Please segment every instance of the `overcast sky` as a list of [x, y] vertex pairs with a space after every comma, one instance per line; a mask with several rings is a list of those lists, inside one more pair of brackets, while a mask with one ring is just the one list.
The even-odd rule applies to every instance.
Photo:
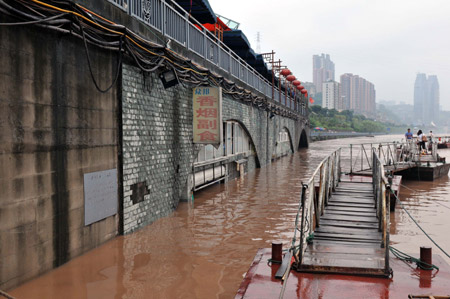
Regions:
[[377, 100], [413, 103], [414, 82], [417, 72], [437, 75], [440, 86], [440, 105], [445, 110], [450, 110], [450, 23], [450, 0], [278, 0], [209, 0], [214, 12], [241, 23], [239, 29], [243, 30], [255, 50], [257, 31], [261, 36], [261, 52], [269, 52], [273, 49], [276, 53], [276, 59], [280, 58], [293, 72], [300, 81], [312, 81], [312, 54], [328, 53], [335, 64], [335, 80], [339, 81], [342, 73], [353, 73], [361, 76], [375, 85]]

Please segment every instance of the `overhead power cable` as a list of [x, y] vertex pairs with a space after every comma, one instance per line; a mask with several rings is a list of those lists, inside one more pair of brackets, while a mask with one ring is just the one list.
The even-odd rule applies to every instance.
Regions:
[[[146, 73], [168, 69], [175, 71], [179, 79], [183, 82], [197, 86], [208, 85], [221, 86], [224, 93], [236, 99], [251, 103], [268, 111], [295, 119], [299, 119], [297, 115], [286, 108], [280, 107], [249, 91], [223, 78], [196, 64], [192, 61], [169, 49], [145, 39], [122, 25], [117, 24], [86, 8], [71, 1], [56, 1], [50, 0], [46, 1], [36, 0], [0, 0], [0, 13], [10, 16], [19, 20], [15, 22], [0, 23], [0, 26], [14, 26], [35, 25], [70, 34], [83, 40], [89, 71], [95, 86], [101, 92], [107, 92], [115, 85], [120, 75], [124, 55], [131, 58], [139, 69]], [[88, 44], [112, 51], [118, 52], [117, 69], [112, 83], [106, 89], [102, 89], [95, 78], [92, 66], [92, 61], [89, 53]]]

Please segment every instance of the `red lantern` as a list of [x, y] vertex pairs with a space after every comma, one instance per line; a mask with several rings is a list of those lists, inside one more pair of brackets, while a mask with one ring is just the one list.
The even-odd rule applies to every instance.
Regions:
[[283, 69], [280, 73], [281, 75], [286, 76], [290, 75], [291, 73], [291, 71], [290, 70], [286, 68], [287, 69]]
[[301, 87], [303, 86], [296, 86], [297, 90], [299, 90], [299, 91], [303, 89]]
[[313, 98], [311, 96], [309, 100], [312, 105], [314, 102]]
[[293, 75], [288, 75], [286, 78], [287, 81], [291, 82], [295, 80], [297, 78]]
[[295, 80], [292, 82], [294, 86], [298, 86], [302, 83], [300, 81], [296, 80]]
[[307, 94], [307, 90], [306, 89], [302, 89], [301, 92], [303, 94]]
[[300, 85], [299, 88], [299, 90], [303, 90], [304, 88], [304, 86]]

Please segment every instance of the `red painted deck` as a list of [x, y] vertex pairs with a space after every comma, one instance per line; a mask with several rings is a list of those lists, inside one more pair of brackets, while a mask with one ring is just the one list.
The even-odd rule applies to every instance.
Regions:
[[373, 192], [372, 180], [367, 181], [347, 181], [347, 176], [342, 176], [340, 184], [333, 192], [325, 208], [324, 213], [320, 218], [320, 226], [316, 227], [314, 233], [314, 238], [311, 243], [307, 245], [300, 268], [303, 272], [353, 274], [384, 276], [389, 273], [385, 268], [385, 250], [380, 248], [383, 233], [378, 230], [378, 223]]
[[[429, 271], [417, 269], [415, 264], [408, 264], [399, 260], [391, 255], [390, 260], [394, 275], [393, 279], [364, 277], [347, 275], [315, 274], [299, 273], [291, 270], [289, 277], [286, 283], [286, 289], [283, 298], [357, 298], [407, 298], [408, 294], [419, 295], [450, 295], [450, 266], [438, 255], [433, 255], [433, 264], [439, 267], [439, 271]], [[271, 249], [259, 249], [250, 268], [245, 277], [237, 293], [235, 298], [279, 298], [282, 287], [282, 281], [274, 278], [275, 273], [279, 266], [278, 264], [268, 265], [267, 261], [271, 256]], [[419, 257], [419, 247], [416, 252], [413, 256]]]

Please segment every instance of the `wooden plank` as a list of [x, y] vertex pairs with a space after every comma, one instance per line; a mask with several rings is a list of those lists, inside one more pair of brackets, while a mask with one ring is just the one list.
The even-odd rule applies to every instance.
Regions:
[[331, 199], [338, 200], [355, 199], [353, 200], [359, 199], [366, 200], [371, 202], [375, 202], [374, 201], [373, 195], [367, 195], [346, 193], [338, 194], [334, 193], [330, 198]]
[[360, 209], [352, 207], [345, 207], [339, 206], [341, 207], [331, 207], [327, 209], [326, 208], [326, 213], [335, 214], [345, 214], [359, 216], [375, 216], [374, 212], [369, 208]]
[[332, 194], [338, 194], [342, 193], [346, 194], [350, 196], [350, 194], [358, 195], [371, 196], [373, 197], [373, 191], [372, 189], [364, 190], [357, 190], [349, 188], [338, 188], [340, 189], [335, 189], [335, 192]]
[[362, 186], [367, 185], [373, 186], [371, 181], [353, 181], [348, 179], [344, 176], [342, 176], [341, 179], [340, 185], [352, 184], [357, 185], [357, 184]]
[[356, 236], [352, 235], [342, 235], [338, 236], [335, 234], [325, 234], [317, 233], [319, 234], [315, 235], [315, 239], [319, 240], [338, 241], [342, 242], [356, 244], [358, 247], [358, 244], [366, 244], [368, 243], [381, 246], [380, 244], [381, 244], [382, 239], [373, 239], [360, 235]]
[[367, 228], [354, 228], [329, 226], [320, 226], [315, 232], [329, 233], [342, 234], [361, 234], [363, 233], [369, 236], [379, 236], [379, 234], [378, 229], [374, 228], [369, 229]]
[[358, 184], [360, 185], [352, 184], [341, 184], [335, 189], [339, 190], [344, 189], [349, 189], [359, 191], [363, 190], [364, 191], [373, 191], [373, 186], [371, 185], [364, 185]]
[[343, 183], [345, 184], [338, 184], [340, 185], [336, 188], [337, 190], [344, 189], [349, 189], [359, 191], [363, 190], [364, 191], [373, 191], [373, 186], [368, 184], [367, 185], [355, 184], [347, 184]]
[[359, 193], [357, 194], [349, 192], [345, 192], [341, 193], [333, 193], [333, 195], [329, 198], [362, 198], [374, 201], [374, 195], [372, 194], [361, 194]]
[[355, 204], [335, 201], [336, 202], [330, 202], [328, 205], [328, 207], [335, 207], [352, 208], [374, 208], [375, 204], [373, 203], [369, 204], [363, 203]]
[[362, 253], [360, 254], [383, 255], [385, 250], [379, 247], [381, 246], [373, 245], [361, 247], [356, 247], [351, 245], [339, 243], [330, 242], [319, 240], [317, 240], [313, 243], [307, 246], [307, 252], [313, 252], [318, 253], [322, 252], [335, 253], [340, 253], [355, 254]]
[[358, 228], [374, 228], [378, 229], [378, 223], [372, 223], [368, 222], [362, 223], [352, 221], [336, 220], [329, 220], [323, 219], [322, 222], [322, 226], [327, 225], [332, 225], [338, 227]]
[[363, 238], [362, 236], [340, 235], [344, 237], [340, 237], [333, 234], [322, 234], [318, 233], [317, 236], [315, 234], [315, 239], [321, 241], [338, 241], [344, 243], [350, 244], [350, 243], [354, 246], [359, 246], [359, 244], [371, 244], [376, 245], [381, 247], [381, 243], [382, 239], [377, 239]]
[[329, 244], [343, 246], [351, 246], [355, 248], [381, 248], [379, 244], [375, 243], [358, 243], [356, 247], [355, 244], [356, 243], [353, 243], [345, 241], [333, 240], [329, 240], [315, 239], [313, 243], [313, 244], [319, 242], [321, 243], [319, 244]]
[[373, 195], [373, 189], [361, 189], [356, 187], [354, 188], [343, 188], [337, 187], [339, 188], [336, 188], [334, 193], [349, 192], [356, 194], [365, 194], [374, 196]]
[[327, 207], [327, 211], [331, 210], [338, 211], [338, 210], [343, 211], [352, 211], [357, 212], [372, 213], [376, 213], [376, 209], [375, 209], [372, 204], [371, 207], [364, 207], [344, 206], [330, 205]]
[[346, 182], [342, 182], [336, 187], [339, 188], [351, 188], [356, 190], [357, 189], [372, 189], [373, 187], [372, 183], [358, 183]]
[[329, 199], [329, 202], [340, 203], [353, 203], [366, 204], [370, 204], [374, 205], [376, 203], [375, 202], [372, 198], [366, 197], [360, 197], [340, 196], [334, 196]]
[[315, 257], [309, 257], [305, 256], [303, 265], [312, 265], [320, 267], [328, 266], [329, 267], [337, 267], [354, 268], [377, 269], [384, 269], [384, 259], [381, 260], [377, 259], [371, 259], [373, 260], [365, 259], [357, 260], [353, 258], [343, 258], [343, 256], [336, 255], [336, 256], [331, 255], [327, 255], [319, 258]]
[[380, 234], [378, 230], [374, 228], [365, 228], [345, 227], [325, 226], [321, 226], [321, 227], [317, 229], [314, 233], [314, 234], [319, 233], [326, 233], [335, 234], [336, 236], [343, 235], [358, 235], [370, 237], [377, 238], [381, 235]]
[[[346, 261], [346, 264], [354, 265], [366, 261], [371, 264], [370, 267], [373, 268], [381, 268], [385, 265], [381, 264], [384, 263], [384, 256], [381, 254], [368, 254], [356, 253], [348, 254], [350, 253], [316, 252], [318, 253], [309, 251], [308, 254], [304, 254], [304, 259], [305, 263], [311, 263], [315, 262], [316, 265], [329, 266], [339, 266], [346, 265], [339, 262], [343, 260]], [[353, 262], [348, 262], [350, 260]]]
[[347, 198], [349, 199], [341, 199], [331, 198], [329, 201], [329, 203], [341, 203], [350, 204], [355, 206], [362, 205], [370, 205], [375, 206], [375, 202], [373, 200], [369, 200], [360, 198], [353, 199]]
[[325, 214], [332, 215], [330, 214], [337, 215], [353, 216], [364, 217], [371, 217], [373, 216], [373, 212], [371, 211], [369, 212], [353, 211], [337, 210], [327, 209], [324, 214], [325, 216]]
[[275, 278], [280, 279], [282, 279], [284, 276], [286, 272], [291, 266], [292, 255], [292, 251], [289, 251], [291, 252], [285, 254], [282, 260], [282, 264], [281, 265], [277, 271], [275, 275]]
[[345, 181], [341, 181], [339, 184], [339, 186], [357, 186], [366, 187], [370, 187], [372, 186], [372, 182], [361, 182]]
[[330, 199], [334, 198], [339, 199], [365, 199], [374, 202], [374, 198], [373, 194], [363, 194], [359, 193], [357, 194], [349, 192], [341, 192], [343, 193], [336, 192], [338, 193], [333, 193]]
[[337, 215], [329, 214], [325, 214], [321, 217], [326, 220], [335, 220], [342, 221], [361, 222], [373, 222], [378, 223], [378, 218], [377, 220], [376, 216], [367, 216], [363, 217], [353, 216]]
[[337, 240], [341, 240], [349, 241], [347, 240], [366, 242], [366, 241], [373, 242], [381, 242], [381, 236], [377, 235], [361, 234], [351, 234], [337, 233], [315, 232], [314, 234], [314, 238], [322, 239], [323, 238]]
[[323, 241], [338, 241], [347, 244], [351, 244], [358, 247], [362, 245], [363, 244], [371, 244], [375, 245], [380, 244], [381, 241], [362, 240], [356, 239], [340, 239], [325, 237], [319, 237], [316, 239]]

